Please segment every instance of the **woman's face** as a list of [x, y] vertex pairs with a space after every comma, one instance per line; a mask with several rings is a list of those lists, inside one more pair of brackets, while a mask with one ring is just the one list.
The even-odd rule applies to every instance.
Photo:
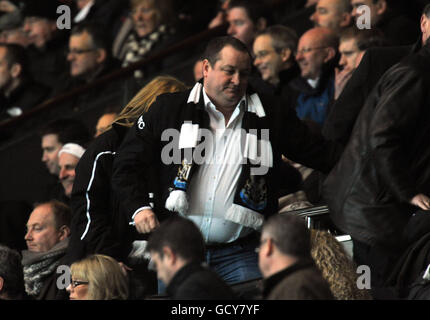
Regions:
[[69, 293], [69, 299], [72, 300], [87, 300], [88, 289], [88, 285], [89, 286], [87, 281], [79, 280], [72, 277], [72, 279], [71, 283], [66, 289]]
[[153, 32], [159, 25], [159, 21], [157, 11], [154, 5], [153, 6], [153, 1], [145, 1], [139, 5], [132, 10], [132, 17], [135, 29], [139, 36], [142, 37], [147, 35]]

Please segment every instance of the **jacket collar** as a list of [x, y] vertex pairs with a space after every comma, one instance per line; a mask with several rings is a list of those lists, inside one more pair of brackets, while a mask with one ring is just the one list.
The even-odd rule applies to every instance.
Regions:
[[203, 269], [203, 268], [199, 263], [195, 262], [191, 262], [182, 267], [174, 276], [167, 287], [166, 286], [166, 291], [169, 296], [174, 296], [178, 289], [187, 278], [193, 274]]

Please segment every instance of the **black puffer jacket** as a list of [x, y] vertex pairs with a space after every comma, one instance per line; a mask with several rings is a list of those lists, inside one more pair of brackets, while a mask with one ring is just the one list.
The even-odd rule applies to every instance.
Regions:
[[378, 83], [367, 100], [354, 128], [351, 138], [340, 161], [325, 181], [324, 194], [329, 206], [331, 216], [337, 227], [351, 235], [353, 239], [372, 245], [398, 245], [402, 240], [401, 234], [411, 214], [419, 209], [410, 205], [409, 201], [419, 193], [430, 194], [430, 97], [429, 93], [430, 83], [430, 46], [426, 45], [419, 52], [408, 57], [388, 70]]

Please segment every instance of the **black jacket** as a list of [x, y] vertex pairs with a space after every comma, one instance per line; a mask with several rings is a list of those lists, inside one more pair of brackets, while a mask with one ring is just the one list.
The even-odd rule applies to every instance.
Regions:
[[428, 89], [430, 85], [430, 48], [428, 44], [417, 53], [408, 57], [385, 73], [368, 99], [358, 119], [350, 140], [339, 162], [325, 181], [324, 194], [329, 206], [331, 218], [338, 228], [351, 235], [353, 239], [371, 245], [377, 244], [382, 246], [399, 245], [402, 241], [401, 235], [412, 213], [418, 209], [408, 203], [418, 193], [430, 194], [430, 128], [428, 121], [430, 114]]
[[[154, 212], [158, 215], [162, 212], [169, 213], [164, 208], [164, 204], [170, 193], [169, 189], [177, 173], [177, 166], [173, 164], [163, 164], [160, 157], [162, 149], [168, 144], [172, 144], [172, 141], [161, 141], [161, 134], [167, 129], [175, 129], [179, 131], [189, 111], [196, 112], [209, 123], [209, 117], [204, 108], [202, 95], [198, 104], [187, 103], [191, 90], [179, 93], [170, 93], [159, 96], [151, 108], [143, 117], [145, 136], [141, 133], [137, 121], [128, 133], [123, 142], [114, 163], [113, 185], [127, 212], [128, 219], [132, 222], [132, 216], [138, 209], [149, 205], [148, 190], [151, 186], [138, 176], [147, 173], [151, 170], [155, 170], [158, 180], [158, 189], [155, 196], [160, 204], [160, 212]], [[330, 170], [337, 160], [339, 149], [325, 141], [321, 136], [311, 133], [303, 122], [298, 119], [293, 109], [282, 107], [279, 102], [271, 97], [260, 95], [269, 126], [271, 143], [273, 150], [274, 167], [269, 172], [267, 186], [268, 204], [265, 212], [266, 216], [277, 212], [277, 190], [279, 185], [278, 174], [279, 163], [281, 159], [281, 153], [296, 162], [324, 171]]]
[[70, 240], [67, 255], [69, 264], [90, 254], [98, 253], [111, 256], [120, 261], [125, 261], [131, 249], [131, 242], [138, 237], [133, 226], [129, 226], [124, 215], [120, 213], [119, 200], [113, 192], [111, 183], [113, 160], [128, 128], [114, 125], [112, 129], [99, 136], [88, 148], [76, 167], [76, 174], [72, 192], [71, 205], [73, 214], [71, 227], [72, 231], [72, 236]]
[[176, 273], [167, 287], [166, 291], [170, 298], [174, 300], [232, 300], [236, 298], [231, 288], [226, 284], [223, 281], [215, 272], [196, 263], [189, 263], [183, 267]]

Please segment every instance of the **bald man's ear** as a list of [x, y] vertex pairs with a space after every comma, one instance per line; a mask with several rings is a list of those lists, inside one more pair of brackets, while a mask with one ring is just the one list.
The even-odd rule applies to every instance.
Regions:
[[0, 295], [1, 297], [1, 293], [3, 289], [4, 285], [4, 281], [3, 277], [0, 276]]
[[257, 20], [256, 29], [257, 31], [261, 31], [265, 29], [266, 29], [267, 25], [267, 19], [263, 17], [261, 17]]
[[11, 68], [10, 71], [13, 78], [17, 78], [21, 75], [22, 71], [22, 66], [19, 64], [18, 63], [14, 63]]
[[421, 17], [420, 22], [420, 27], [421, 31], [423, 34], [427, 32], [428, 24], [429, 23], [428, 19], [424, 13]]
[[59, 234], [60, 234], [59, 236], [59, 240], [62, 241], [69, 237], [71, 233], [70, 228], [68, 226], [64, 225], [61, 228], [60, 226]]
[[325, 49], [327, 53], [327, 55], [325, 59], [324, 58], [324, 63], [328, 62], [329, 61], [335, 57], [336, 55], [336, 49], [335, 49], [332, 47], [329, 47], [325, 48]]

